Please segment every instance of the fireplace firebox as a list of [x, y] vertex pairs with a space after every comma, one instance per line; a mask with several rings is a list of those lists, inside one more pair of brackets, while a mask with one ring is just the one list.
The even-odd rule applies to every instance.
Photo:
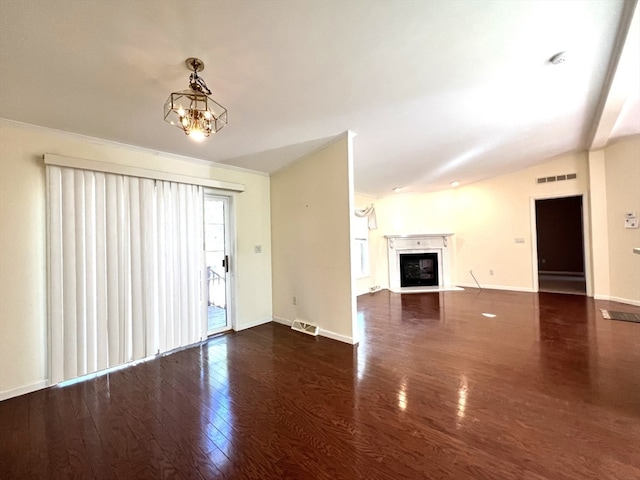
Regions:
[[400, 261], [400, 275], [401, 287], [434, 286], [439, 286], [438, 269], [438, 257], [437, 253], [408, 253], [399, 255]]

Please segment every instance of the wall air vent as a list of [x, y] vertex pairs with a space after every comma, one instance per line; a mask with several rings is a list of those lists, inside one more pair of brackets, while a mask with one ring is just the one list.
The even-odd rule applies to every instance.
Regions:
[[536, 183], [539, 184], [554, 182], [559, 181], [570, 180], [578, 178], [576, 173], [571, 173], [569, 174], [565, 174], [554, 176], [543, 177], [537, 178]]

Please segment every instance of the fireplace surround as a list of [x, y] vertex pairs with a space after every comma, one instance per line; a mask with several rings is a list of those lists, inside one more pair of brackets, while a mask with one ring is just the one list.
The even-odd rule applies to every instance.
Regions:
[[[462, 290], [451, 285], [451, 241], [452, 233], [435, 234], [386, 235], [388, 256], [389, 274], [389, 289], [395, 293], [410, 293], [455, 290]], [[401, 273], [403, 269], [414, 280], [404, 281], [404, 287]], [[401, 257], [407, 256], [405, 260], [401, 261]], [[422, 263], [413, 261], [423, 259]], [[431, 258], [432, 262], [426, 261]]]

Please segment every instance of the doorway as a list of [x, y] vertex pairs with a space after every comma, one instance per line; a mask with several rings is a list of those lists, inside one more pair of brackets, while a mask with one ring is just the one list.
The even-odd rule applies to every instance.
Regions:
[[577, 294], [586, 295], [583, 212], [583, 196], [575, 196], [535, 200], [536, 231], [538, 267], [538, 283], [540, 292], [547, 292]]
[[229, 309], [232, 292], [230, 279], [232, 275], [230, 253], [232, 243], [230, 223], [230, 197], [205, 192], [204, 201], [204, 255], [206, 280], [204, 300], [206, 305], [207, 334], [211, 335], [228, 330], [232, 327], [232, 313]]

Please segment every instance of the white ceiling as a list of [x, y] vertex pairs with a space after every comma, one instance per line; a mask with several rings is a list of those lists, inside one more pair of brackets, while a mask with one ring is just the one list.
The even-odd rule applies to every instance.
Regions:
[[[0, 117], [142, 147], [270, 173], [318, 147], [348, 129], [355, 132], [355, 191], [376, 196], [388, 196], [395, 185], [405, 187], [403, 193], [447, 188], [452, 179], [467, 183], [526, 167], [562, 153], [590, 148], [598, 131], [605, 144], [618, 136], [640, 133], [639, 83], [618, 81], [615, 100], [609, 91], [636, 1], [381, 1], [192, 1], [0, 0]], [[201, 57], [206, 66], [201, 75], [213, 91], [213, 97], [229, 110], [229, 126], [200, 144], [162, 120], [162, 106], [170, 92], [187, 88], [189, 72], [183, 62], [189, 56]], [[627, 54], [626, 76], [639, 72], [637, 54]], [[556, 67], [547, 60], [559, 51], [567, 51], [569, 61]], [[600, 118], [607, 118], [610, 126], [602, 129]], [[629, 36], [637, 35], [637, 18]]]

